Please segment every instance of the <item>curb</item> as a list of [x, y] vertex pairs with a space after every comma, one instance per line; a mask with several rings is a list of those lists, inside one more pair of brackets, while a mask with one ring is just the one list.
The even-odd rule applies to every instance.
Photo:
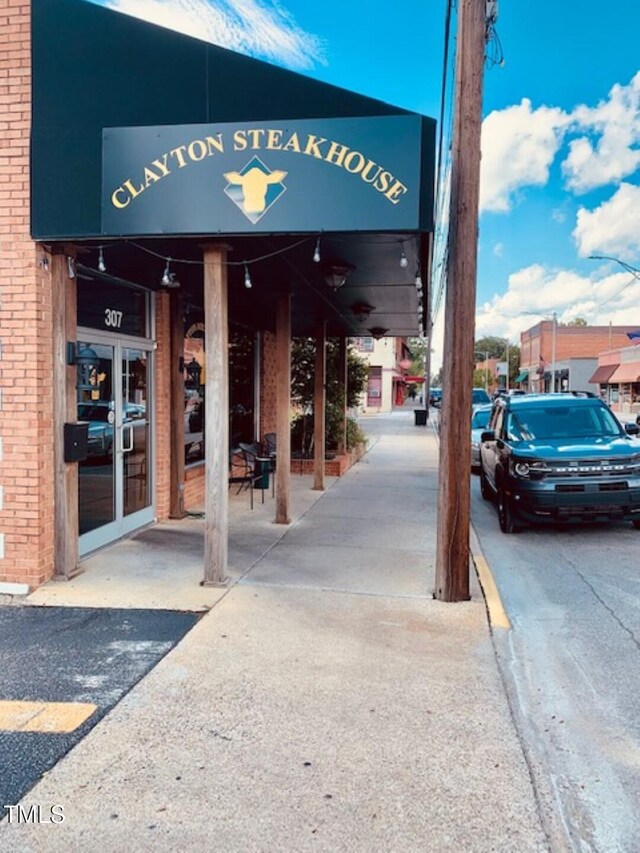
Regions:
[[478, 537], [472, 524], [470, 524], [470, 553], [482, 591], [484, 595], [491, 627], [510, 630], [512, 626], [502, 602], [499, 591], [489, 565], [482, 551]]

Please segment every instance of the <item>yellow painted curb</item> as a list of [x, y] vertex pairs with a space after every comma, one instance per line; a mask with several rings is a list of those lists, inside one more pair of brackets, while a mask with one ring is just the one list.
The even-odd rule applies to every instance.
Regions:
[[483, 554], [477, 535], [471, 524], [470, 529], [470, 546], [471, 554], [485, 599], [488, 611], [490, 624], [493, 628], [511, 629], [511, 624], [503, 605], [500, 595], [489, 565]]
[[0, 700], [0, 732], [70, 733], [76, 729], [92, 715], [97, 708], [96, 704], [72, 702], [42, 702], [11, 700]]

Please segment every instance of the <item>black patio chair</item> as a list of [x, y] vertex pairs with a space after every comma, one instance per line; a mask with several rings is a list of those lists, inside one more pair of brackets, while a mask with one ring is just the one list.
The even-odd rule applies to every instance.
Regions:
[[253, 490], [256, 488], [260, 490], [262, 503], [264, 503], [264, 492], [269, 489], [271, 462], [269, 458], [264, 456], [264, 451], [261, 445], [257, 443], [246, 443], [240, 442], [239, 447], [245, 459], [247, 471], [250, 472], [251, 508], [253, 508]]

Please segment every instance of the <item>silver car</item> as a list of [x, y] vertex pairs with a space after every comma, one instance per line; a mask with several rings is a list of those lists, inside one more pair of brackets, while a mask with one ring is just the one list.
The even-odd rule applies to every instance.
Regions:
[[480, 439], [481, 435], [487, 428], [492, 409], [492, 405], [475, 405], [472, 410], [471, 427], [471, 467], [472, 471], [479, 470], [480, 464]]

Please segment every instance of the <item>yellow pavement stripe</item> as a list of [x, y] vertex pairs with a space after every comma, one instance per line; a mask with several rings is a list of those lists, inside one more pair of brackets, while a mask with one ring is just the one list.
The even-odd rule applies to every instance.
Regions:
[[511, 624], [503, 605], [498, 589], [489, 565], [482, 552], [478, 538], [472, 526], [470, 526], [470, 536], [471, 554], [484, 595], [489, 615], [490, 624], [494, 627], [510, 629]]
[[29, 732], [52, 733], [68, 733], [73, 731], [92, 715], [97, 708], [95, 704], [74, 702], [54, 702], [10, 700], [0, 700], [0, 732]]

